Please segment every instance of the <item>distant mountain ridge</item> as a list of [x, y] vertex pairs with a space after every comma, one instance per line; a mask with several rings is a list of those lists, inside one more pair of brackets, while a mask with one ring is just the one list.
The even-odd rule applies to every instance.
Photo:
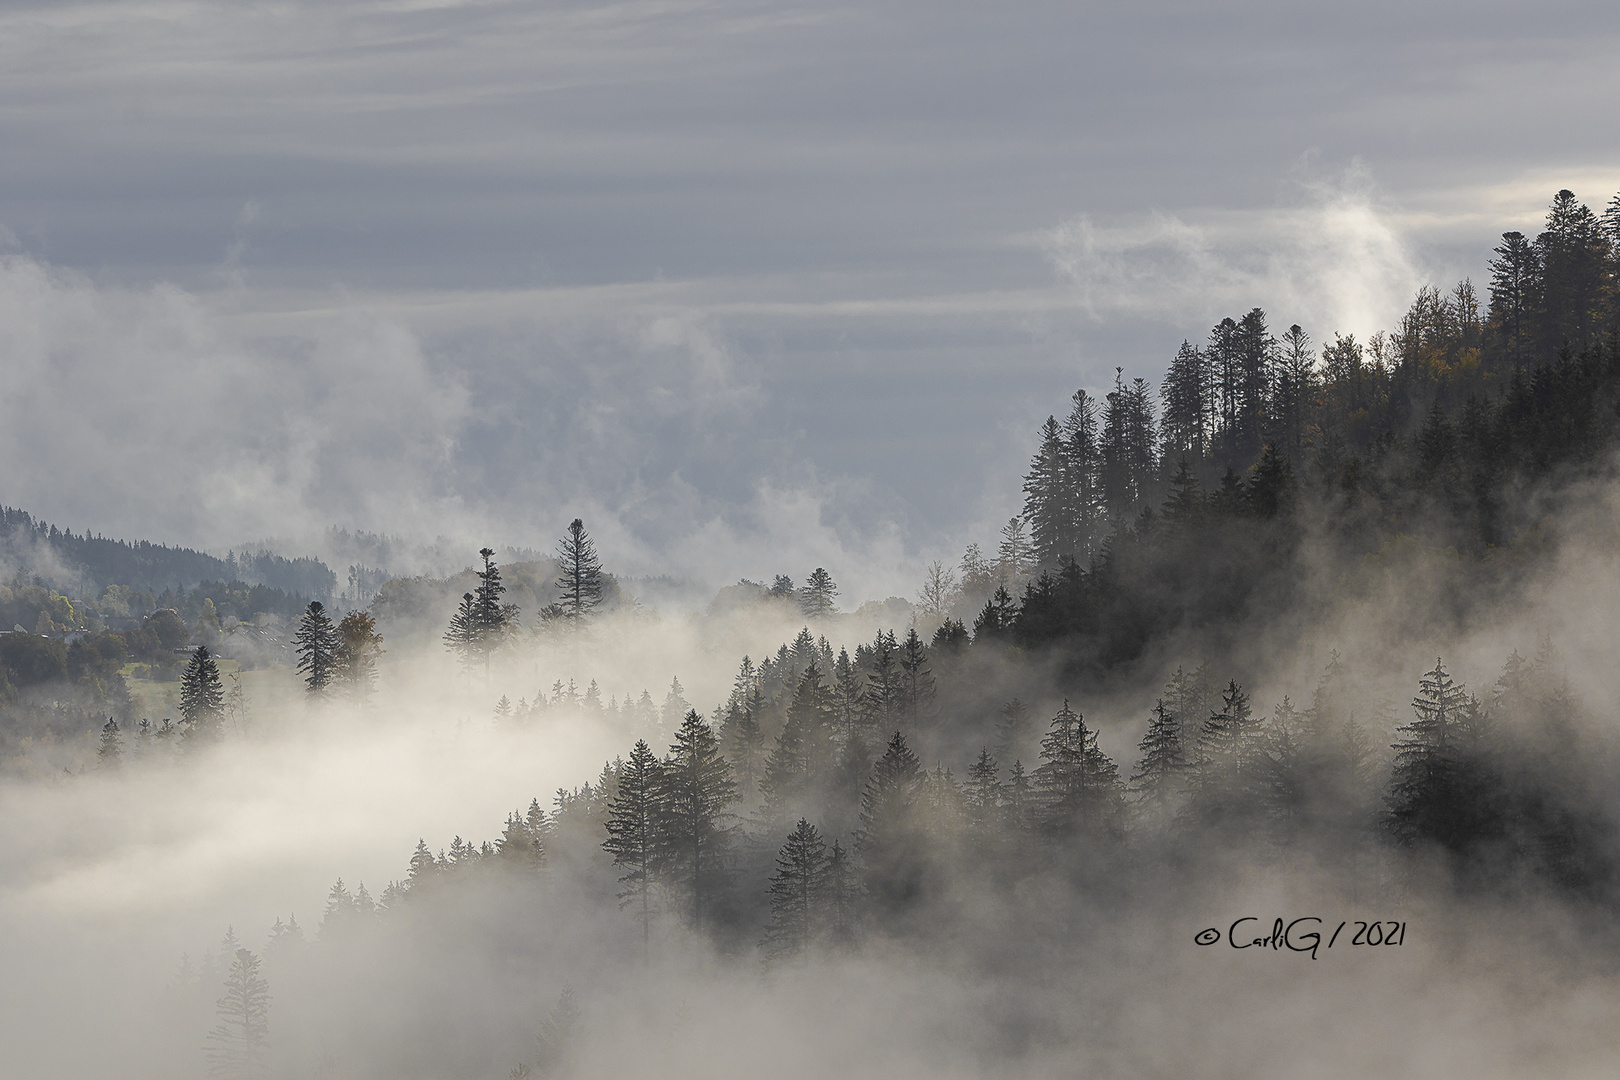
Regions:
[[[322, 560], [306, 556], [289, 558], [267, 551], [232, 552], [223, 558], [190, 548], [110, 538], [58, 528], [20, 509], [0, 506], [0, 558], [12, 564], [11, 569], [26, 569], [57, 586], [100, 591], [114, 585], [155, 592], [183, 592], [205, 581], [234, 582], [268, 587], [309, 599], [327, 600], [336, 592], [337, 576]], [[53, 558], [39, 558], [43, 547]]]

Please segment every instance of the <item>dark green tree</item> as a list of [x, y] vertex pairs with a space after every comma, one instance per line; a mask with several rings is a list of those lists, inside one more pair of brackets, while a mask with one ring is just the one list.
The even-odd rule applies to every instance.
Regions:
[[1502, 234], [1502, 243], [1492, 250], [1495, 257], [1490, 262], [1490, 299], [1488, 321], [1501, 343], [1507, 358], [1515, 367], [1523, 364], [1539, 318], [1541, 285], [1541, 267], [1539, 250], [1521, 232], [1512, 231]]
[[621, 868], [619, 899], [621, 908], [633, 906], [643, 932], [644, 959], [649, 947], [656, 871], [663, 840], [662, 828], [665, 814], [665, 778], [663, 766], [643, 740], [637, 742], [618, 773], [618, 789], [608, 807], [604, 847], [613, 857], [615, 866]]
[[935, 679], [929, 667], [929, 651], [917, 633], [915, 627], [910, 627], [898, 650], [898, 663], [900, 671], [899, 700], [902, 721], [914, 726], [929, 714], [936, 696]]
[[802, 817], [779, 851], [769, 887], [770, 917], [759, 946], [768, 961], [783, 961], [808, 956], [812, 945], [826, 930], [827, 882], [828, 860], [825, 844], [814, 826]]
[[969, 828], [978, 833], [983, 833], [992, 830], [997, 823], [1001, 813], [1002, 790], [997, 763], [988, 748], [981, 748], [981, 753], [969, 769], [967, 782], [964, 786], [964, 807]]
[[919, 899], [926, 885], [928, 867], [921, 799], [924, 780], [920, 764], [901, 733], [896, 731], [876, 764], [861, 797], [860, 825], [855, 848], [863, 864], [866, 893], [882, 912], [894, 915]]
[[1144, 809], [1153, 817], [1161, 817], [1171, 810], [1188, 763], [1179, 718], [1165, 707], [1164, 701], [1160, 698], [1153, 708], [1146, 731], [1139, 745], [1141, 756], [1130, 782], [1130, 790]]
[[682, 895], [694, 929], [703, 926], [705, 902], [726, 878], [732, 837], [728, 808], [736, 798], [736, 784], [709, 724], [694, 710], [686, 714], [664, 765], [660, 817], [660, 866], [673, 888]]
[[576, 518], [570, 524], [566, 534], [559, 543], [557, 556], [560, 570], [556, 584], [560, 594], [560, 616], [572, 632], [580, 633], [603, 599], [603, 582], [602, 567], [593, 542], [584, 529], [582, 519]]
[[834, 613], [834, 599], [838, 592], [837, 587], [827, 570], [818, 566], [806, 581], [805, 585], [798, 592], [800, 608], [805, 617], [814, 622], [825, 620]]
[[1034, 785], [1040, 797], [1039, 819], [1042, 829], [1050, 835], [1065, 836], [1080, 831], [1099, 833], [1117, 822], [1121, 794], [1116, 765], [1097, 747], [1097, 733], [1086, 726], [1082, 717], [1073, 711], [1066, 702], [1053, 720], [1041, 748], [1042, 763], [1034, 773]]
[[298, 671], [304, 675], [307, 694], [313, 698], [321, 698], [327, 694], [337, 668], [337, 654], [341, 644], [340, 636], [320, 601], [312, 601], [306, 609], [294, 637]]
[[180, 703], [183, 737], [189, 745], [197, 741], [209, 741], [218, 737], [224, 717], [224, 692], [216, 664], [205, 646], [200, 646], [194, 651], [181, 679]]

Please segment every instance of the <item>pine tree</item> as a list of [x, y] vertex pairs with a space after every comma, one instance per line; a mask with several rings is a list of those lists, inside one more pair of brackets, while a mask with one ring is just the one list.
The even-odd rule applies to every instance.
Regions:
[[835, 611], [833, 601], [839, 591], [830, 575], [824, 568], [817, 567], [798, 592], [800, 608], [805, 617], [813, 622], [819, 622], [831, 616]]
[[475, 665], [478, 655], [478, 642], [474, 595], [470, 592], [463, 594], [461, 602], [452, 616], [442, 640], [449, 651], [455, 655], [464, 669], [470, 669]]
[[285, 924], [277, 917], [271, 929], [265, 949], [264, 959], [272, 962], [272, 968], [276, 958], [295, 953], [306, 944], [303, 929], [297, 922], [295, 915], [291, 915]]
[[996, 727], [996, 756], [1003, 760], [1014, 756], [1025, 746], [1030, 734], [1029, 713], [1027, 707], [1015, 696], [1003, 705]]
[[1154, 706], [1147, 729], [1139, 745], [1141, 757], [1130, 781], [1131, 790], [1141, 804], [1153, 815], [1160, 816], [1166, 813], [1174, 797], [1187, 764], [1179, 718], [1167, 710], [1161, 698]]
[[898, 660], [899, 648], [892, 631], [879, 631], [870, 650], [866, 686], [863, 696], [862, 708], [865, 726], [880, 731], [893, 729], [898, 721], [901, 703], [901, 673]]
[[606, 826], [607, 838], [602, 845], [613, 857], [615, 866], [623, 869], [618, 896], [621, 908], [633, 906], [643, 931], [644, 958], [649, 946], [656, 868], [663, 839], [662, 828], [665, 803], [663, 766], [643, 740], [637, 742], [619, 774], [618, 790], [609, 805]]
[[298, 658], [297, 670], [305, 676], [306, 691], [311, 698], [323, 698], [326, 694], [336, 671], [336, 656], [341, 643], [339, 633], [319, 601], [312, 601], [307, 607], [294, 638]]
[[193, 654], [181, 678], [180, 706], [182, 715], [183, 735], [188, 745], [201, 741], [206, 742], [217, 738], [223, 721], [224, 693], [216, 665], [205, 646], [199, 646]]
[[964, 791], [966, 816], [970, 828], [981, 833], [988, 831], [993, 827], [1000, 813], [1002, 788], [996, 761], [987, 748], [981, 748], [981, 754], [970, 767]]
[[721, 740], [726, 757], [733, 765], [740, 800], [747, 806], [759, 797], [765, 738], [758, 719], [763, 707], [761, 692], [745, 656], [745, 664], [750, 672], [747, 685], [734, 691], [734, 701], [727, 706], [727, 717]]
[[899, 732], [894, 733], [881, 757], [873, 766], [871, 777], [861, 795], [860, 826], [855, 848], [865, 867], [866, 892], [880, 907], [891, 912], [906, 907], [918, 898], [924, 886], [926, 867], [922, 850], [923, 839], [920, 802], [924, 780], [918, 760]]
[[666, 731], [677, 727], [691, 708], [690, 704], [684, 697], [684, 690], [678, 678], [674, 677], [659, 712], [659, 719]]
[[813, 660], [800, 680], [788, 709], [786, 721], [766, 762], [760, 786], [765, 798], [765, 819], [779, 822], [790, 809], [803, 803], [831, 764], [831, 739], [834, 721], [830, 695], [823, 684], [818, 665]]
[[824, 883], [828, 921], [828, 932], [831, 943], [845, 947], [854, 940], [856, 931], [857, 903], [859, 895], [859, 883], [846, 851], [835, 838], [829, 853]]
[[1174, 459], [1202, 461], [1208, 453], [1210, 440], [1210, 415], [1205, 361], [1199, 350], [1184, 340], [1176, 356], [1171, 362], [1160, 388], [1162, 453], [1167, 461]]
[[582, 519], [576, 518], [571, 523], [567, 533], [559, 543], [558, 556], [560, 571], [556, 584], [561, 596], [560, 604], [561, 616], [573, 632], [581, 633], [603, 598], [602, 568], [593, 542], [585, 532]]
[[1023, 485], [1025, 496], [1023, 519], [1029, 526], [1031, 548], [1037, 566], [1055, 567], [1062, 555], [1072, 555], [1072, 543], [1065, 547], [1072, 531], [1069, 526], [1070, 500], [1065, 467], [1065, 449], [1062, 431], [1055, 417], [1049, 416], [1042, 429], [1040, 444]]
[[1194, 789], [1193, 807], [1206, 824], [1221, 826], [1240, 825], [1258, 813], [1264, 780], [1260, 728], [1253, 716], [1247, 695], [1235, 681], [1230, 681], [1221, 698], [1222, 709], [1210, 713], [1199, 731], [1195, 759], [1191, 767]]
[[1489, 322], [1502, 341], [1509, 360], [1517, 367], [1525, 362], [1527, 345], [1532, 341], [1540, 307], [1541, 264], [1539, 251], [1522, 233], [1513, 231], [1502, 234], [1502, 243], [1492, 250], [1495, 257], [1491, 262]]
[[356, 926], [358, 913], [353, 895], [349, 891], [340, 876], [330, 890], [322, 920], [317, 932], [319, 939], [324, 942], [347, 940], [351, 936]]
[[1080, 389], [1072, 396], [1073, 407], [1063, 426], [1063, 489], [1062, 528], [1055, 552], [1055, 565], [1065, 558], [1078, 563], [1088, 563], [1101, 536], [1102, 500], [1099, 474], [1100, 456], [1095, 400]]
[[1290, 457], [1298, 458], [1304, 447], [1304, 438], [1317, 381], [1311, 338], [1300, 325], [1292, 324], [1282, 337], [1276, 393], [1277, 437]]
[[825, 845], [815, 827], [802, 817], [779, 851], [769, 887], [770, 918], [759, 946], [768, 961], [779, 961], [808, 956], [812, 943], [824, 930], [828, 858]]
[[1541, 263], [1542, 347], [1544, 355], [1551, 356], [1566, 342], [1576, 349], [1594, 338], [1601, 326], [1608, 274], [1609, 250], [1599, 221], [1589, 208], [1579, 202], [1568, 189], [1558, 191], [1549, 210], [1546, 228], [1535, 241]]
[[674, 888], [684, 893], [693, 929], [703, 927], [704, 903], [726, 875], [731, 833], [727, 826], [728, 808], [736, 797], [736, 785], [711, 729], [696, 711], [687, 712], [663, 769], [660, 864]]
[[119, 726], [114, 718], [109, 716], [102, 729], [97, 754], [99, 768], [116, 769], [122, 761], [122, 738]]
[[901, 717], [907, 723], [915, 725], [928, 713], [936, 694], [935, 680], [928, 666], [928, 650], [917, 634], [915, 627], [910, 627], [898, 650], [898, 663], [900, 670], [900, 683], [899, 690]]
[[1416, 718], [1398, 729], [1399, 741], [1394, 744], [1395, 760], [1387, 800], [1387, 826], [1397, 842], [1407, 846], [1427, 839], [1455, 852], [1460, 852], [1494, 832], [1494, 811], [1489, 803], [1492, 784], [1479, 754], [1483, 724], [1477, 705], [1462, 686], [1454, 682], [1437, 658], [1436, 667], [1422, 677], [1412, 708]]
[[1020, 582], [1033, 571], [1035, 563], [1033, 549], [1027, 537], [1023, 520], [1013, 516], [1002, 530], [1002, 539], [998, 547], [998, 568], [1003, 582]]
[[215, 1004], [219, 1023], [209, 1034], [206, 1050], [209, 1077], [221, 1080], [258, 1080], [266, 1075], [268, 1052], [268, 1013], [270, 998], [268, 984], [260, 974], [260, 959], [247, 949], [237, 948], [225, 983], [224, 992]]
[[1035, 771], [1034, 784], [1040, 795], [1040, 820], [1043, 830], [1055, 836], [1068, 835], [1077, 830], [1095, 831], [1114, 823], [1118, 812], [1119, 788], [1116, 765], [1097, 747], [1097, 733], [1086, 726], [1082, 717], [1073, 711], [1066, 702], [1053, 720], [1041, 748], [1042, 765]]
[[409, 862], [409, 869], [405, 884], [407, 894], [415, 894], [431, 886], [441, 873], [442, 867], [425, 843], [425, 839], [420, 838]]

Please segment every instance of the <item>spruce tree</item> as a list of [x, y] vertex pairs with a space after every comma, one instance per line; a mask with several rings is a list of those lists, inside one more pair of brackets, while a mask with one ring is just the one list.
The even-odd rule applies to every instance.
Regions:
[[855, 938], [857, 923], [857, 907], [860, 885], [847, 850], [835, 839], [829, 852], [824, 883], [829, 938], [831, 943], [841, 947], [849, 945]]
[[1063, 529], [1055, 554], [1058, 563], [1066, 558], [1079, 563], [1088, 562], [1101, 538], [1102, 506], [1099, 474], [1100, 454], [1095, 399], [1079, 389], [1072, 397], [1073, 407], [1063, 426], [1063, 479], [1064, 501], [1062, 516]]
[[1502, 234], [1501, 242], [1493, 251], [1495, 258], [1488, 263], [1491, 274], [1489, 290], [1490, 298], [1488, 321], [1499, 339], [1507, 358], [1515, 367], [1525, 363], [1527, 349], [1533, 340], [1540, 311], [1541, 267], [1539, 251], [1521, 232], [1511, 231]]
[[1204, 356], [1185, 339], [1176, 356], [1171, 362], [1160, 389], [1162, 453], [1166, 459], [1202, 461], [1209, 451], [1210, 418]]
[[618, 896], [621, 908], [633, 907], [643, 932], [644, 957], [649, 946], [656, 868], [663, 839], [662, 828], [665, 809], [664, 768], [642, 739], [636, 743], [619, 774], [618, 789], [608, 807], [606, 826], [607, 837], [602, 846], [613, 856], [615, 866], [623, 869]]
[[900, 703], [902, 720], [914, 726], [929, 713], [936, 694], [935, 680], [928, 665], [928, 650], [917, 633], [915, 627], [910, 627], [898, 650], [898, 663], [900, 670]]
[[119, 726], [114, 718], [109, 716], [102, 729], [97, 753], [98, 767], [110, 769], [117, 768], [121, 762], [122, 754], [122, 738]]
[[881, 909], [892, 913], [912, 904], [924, 889], [927, 866], [923, 849], [924, 837], [920, 804], [924, 780], [919, 762], [901, 733], [895, 732], [880, 759], [873, 766], [871, 776], [861, 796], [860, 825], [855, 848], [863, 863], [867, 893]]
[[475, 665], [478, 655], [478, 642], [474, 594], [464, 593], [460, 603], [451, 618], [442, 639], [447, 649], [453, 653], [464, 669], [470, 669]]
[[1041, 748], [1042, 765], [1035, 771], [1034, 784], [1040, 795], [1040, 822], [1044, 831], [1055, 836], [1065, 836], [1077, 830], [1097, 831], [1116, 822], [1120, 794], [1116, 766], [1097, 746], [1097, 733], [1086, 726], [1082, 717], [1073, 711], [1066, 702], [1053, 720]]
[[603, 598], [602, 567], [593, 542], [584, 529], [582, 519], [575, 518], [558, 546], [559, 575], [556, 582], [560, 597], [561, 616], [570, 630], [577, 634], [583, 631]]
[[295, 651], [298, 657], [297, 670], [305, 676], [306, 692], [312, 698], [325, 698], [336, 671], [338, 651], [342, 643], [339, 634], [320, 601], [311, 601], [307, 608], [294, 635]]
[[207, 1037], [206, 1055], [209, 1077], [218, 1080], [259, 1080], [266, 1075], [268, 1064], [268, 1013], [270, 998], [268, 984], [261, 975], [259, 958], [245, 948], [236, 948], [222, 994], [215, 1004], [219, 1022]]
[[800, 608], [805, 617], [813, 622], [819, 622], [831, 616], [834, 612], [834, 599], [838, 592], [837, 587], [829, 573], [823, 568], [817, 567], [799, 591]]
[[217, 666], [205, 646], [200, 646], [194, 651], [181, 679], [180, 709], [182, 714], [183, 736], [189, 746], [198, 741], [209, 741], [218, 737], [224, 714], [224, 692], [219, 676]]
[[892, 730], [898, 722], [901, 704], [901, 673], [898, 656], [899, 648], [892, 631], [878, 631], [871, 648], [867, 668], [867, 683], [863, 696], [862, 709], [865, 726], [879, 731]]
[[1465, 688], [1454, 681], [1438, 658], [1434, 669], [1422, 675], [1418, 693], [1411, 704], [1415, 718], [1398, 729], [1399, 741], [1393, 744], [1395, 759], [1387, 802], [1387, 825], [1398, 843], [1409, 845], [1427, 838], [1454, 849], [1464, 846], [1467, 839], [1469, 810], [1464, 785], [1464, 729], [1470, 702]]
[[1040, 443], [1023, 485], [1025, 497], [1023, 520], [1029, 524], [1030, 541], [1036, 565], [1055, 568], [1061, 556], [1073, 556], [1071, 502], [1067, 481], [1063, 433], [1055, 417], [1049, 416], [1041, 430]]
[[725, 877], [731, 837], [728, 808], [736, 797], [736, 785], [711, 729], [696, 711], [687, 712], [664, 765], [660, 819], [660, 864], [673, 887], [683, 894], [693, 928], [703, 926], [705, 903]]
[[1178, 717], [1166, 709], [1161, 698], [1155, 704], [1145, 733], [1139, 745], [1141, 756], [1130, 782], [1131, 790], [1141, 805], [1152, 815], [1161, 816], [1167, 812], [1177, 793], [1181, 778], [1188, 764], [1182, 738], [1181, 724]]
[[1002, 786], [999, 777], [999, 768], [988, 748], [981, 748], [981, 753], [969, 769], [967, 782], [964, 789], [966, 814], [969, 827], [977, 832], [982, 833], [992, 829], [1001, 811]]
[[770, 917], [759, 946], [768, 961], [779, 961], [808, 956], [812, 943], [824, 932], [828, 859], [825, 844], [814, 826], [802, 817], [778, 853], [775, 871], [770, 879], [769, 900]]
[[784, 725], [766, 762], [760, 783], [767, 821], [779, 821], [793, 808], [801, 806], [816, 787], [816, 782], [831, 766], [831, 737], [833, 730], [833, 708], [817, 666], [813, 660], [795, 690]]

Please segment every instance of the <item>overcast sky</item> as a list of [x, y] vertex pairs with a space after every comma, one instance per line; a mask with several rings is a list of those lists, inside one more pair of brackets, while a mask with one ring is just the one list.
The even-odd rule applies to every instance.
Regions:
[[0, 5], [0, 357], [0, 499], [80, 530], [220, 547], [260, 537], [310, 537], [327, 525], [548, 548], [570, 518], [584, 514], [613, 566], [723, 580], [828, 565], [855, 595], [913, 589], [921, 561], [991, 537], [1016, 504], [1036, 425], [1077, 387], [1105, 388], [1118, 365], [1155, 382], [1179, 342], [1255, 305], [1322, 338], [1390, 326], [1418, 284], [1481, 276], [1496, 234], [1535, 226], [1559, 186], [1600, 208], [1620, 187], [1620, 15], [1613, 4], [831, 3], [63, 3]]

